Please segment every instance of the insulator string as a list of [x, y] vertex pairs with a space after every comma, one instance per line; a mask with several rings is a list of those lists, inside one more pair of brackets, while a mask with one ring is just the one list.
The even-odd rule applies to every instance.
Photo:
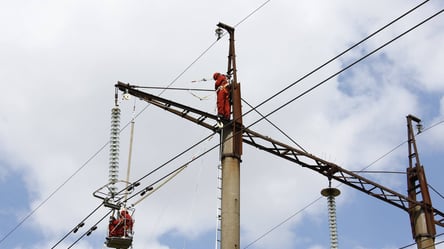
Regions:
[[328, 205], [329, 224], [330, 232], [330, 239], [331, 249], [337, 249], [338, 247], [338, 238], [337, 231], [336, 214], [336, 210], [335, 197], [332, 195], [331, 195], [327, 197]]
[[110, 191], [110, 195], [114, 197], [117, 192], [117, 187], [113, 184], [117, 183], [119, 174], [119, 148], [120, 126], [120, 109], [117, 105], [112, 109], [111, 118], [110, 144], [109, 167], [109, 173]]
[[338, 240], [337, 227], [336, 210], [335, 197], [339, 195], [340, 195], [340, 190], [335, 188], [331, 188], [331, 182], [329, 179], [329, 187], [322, 190], [321, 193], [324, 197], [327, 197], [328, 209], [328, 216], [330, 235], [330, 248], [333, 249], [337, 249], [338, 247]]

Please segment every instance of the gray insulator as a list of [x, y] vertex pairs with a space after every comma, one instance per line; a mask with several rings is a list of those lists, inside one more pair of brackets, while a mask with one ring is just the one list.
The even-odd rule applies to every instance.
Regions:
[[328, 203], [329, 225], [330, 231], [330, 237], [331, 249], [337, 249], [338, 247], [338, 240], [337, 229], [336, 216], [336, 212], [335, 197], [333, 196], [329, 196], [327, 197]]
[[333, 249], [337, 249], [338, 247], [337, 223], [336, 220], [336, 210], [335, 197], [340, 195], [340, 193], [339, 189], [329, 187], [329, 188], [324, 189], [320, 192], [323, 196], [327, 197], [328, 207], [329, 222], [330, 236], [330, 248]]
[[120, 124], [120, 110], [117, 106], [112, 109], [111, 116], [111, 121], [110, 138], [109, 145], [110, 143], [109, 169], [109, 173], [110, 193], [111, 195], [115, 195], [118, 189], [113, 185], [118, 181], [119, 169], [119, 146]]

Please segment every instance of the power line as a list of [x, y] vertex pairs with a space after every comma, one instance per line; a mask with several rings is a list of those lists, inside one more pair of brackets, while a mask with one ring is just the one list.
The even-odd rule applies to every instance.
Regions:
[[[133, 198], [138, 195], [139, 195], [149, 187], [154, 185], [160, 182], [183, 168], [188, 166], [189, 164], [205, 155], [219, 146], [218, 144], [209, 149], [196, 156], [195, 156], [184, 164], [165, 175], [152, 183], [148, 184], [147, 187], [143, 188], [126, 199], [127, 200], [129, 200]], [[203, 141], [206, 139], [203, 139], [189, 148], [179, 154], [172, 159], [169, 160], [165, 163], [159, 166], [147, 174], [132, 183], [131, 186], [135, 186], [135, 182], [136, 183], [140, 182], [143, 179], [147, 177], [160, 169], [179, 157], [185, 153], [198, 145]], [[60, 240], [57, 242], [58, 243], [51, 248], [53, 248], [58, 244], [62, 242], [72, 231], [72, 230]], [[82, 222], [86, 221], [87, 218], [97, 211], [97, 208], [92, 212], [86, 218], [82, 220]], [[117, 195], [127, 190], [127, 188], [121, 190], [115, 195]], [[117, 200], [118, 202], [124, 198], [122, 197]], [[73, 244], [73, 245], [79, 241], [80, 239]]]
[[406, 172], [396, 171], [371, 171], [360, 170], [356, 171], [350, 171], [356, 173], [362, 173], [360, 174], [364, 173], [377, 174], [406, 174]]
[[243, 99], [241, 100], [248, 105], [251, 109], [255, 111], [264, 119], [270, 124], [274, 127], [286, 137], [302, 150], [302, 151], [307, 152], [302, 146], [301, 146], [293, 139], [281, 129], [276, 125], [272, 122], [254, 107], [248, 103], [248, 102]]
[[241, 24], [249, 18], [258, 11], [271, 1], [272, 0], [267, 0], [249, 14], [244, 18], [236, 24], [233, 26], [235, 27], [239, 26]]
[[301, 209], [291, 215], [287, 218], [282, 221], [278, 224], [274, 226], [256, 239], [255, 240], [251, 242], [246, 246], [243, 248], [245, 249], [249, 247], [258, 241], [265, 237], [272, 232], [290, 220], [297, 215], [301, 213], [313, 205], [322, 198], [322, 197], [323, 196], [319, 197], [305, 206]]
[[[199, 141], [172, 158], [167, 161], [135, 181], [130, 185], [135, 186], [135, 183], [137, 183], [141, 181], [170, 163], [183, 155], [187, 152], [194, 148], [205, 141], [215, 133], [212, 133], [212, 134]], [[185, 164], [181, 166], [176, 169], [148, 186], [153, 185], [161, 181], [167, 177], [173, 174], [177, 171], [184, 167], [195, 160], [196, 160], [212, 150], [213, 149], [217, 147], [217, 145], [210, 149], [205, 152], [200, 154], [201, 155], [196, 156]], [[137, 195], [141, 194], [146, 188], [143, 188], [143, 189], [137, 192], [128, 198], [127, 200], [131, 199]], [[72, 231], [72, 230], [60, 240], [57, 243], [53, 248], [58, 244], [62, 242]], [[86, 219], [99, 209], [97, 207], [95, 210], [90, 213], [87, 217], [82, 220], [82, 222], [86, 221]], [[123, 192], [128, 188], [124, 188], [115, 194], [118, 195]], [[123, 198], [121, 198], [117, 201], [119, 201]]]
[[89, 158], [87, 160], [83, 165], [79, 168], [61, 184], [46, 198], [37, 206], [29, 213], [12, 229], [0, 240], [0, 244], [5, 240], [14, 232], [27, 220], [50, 199], [64, 186], [77, 174], [93, 159], [107, 146], [109, 142], [108, 142], [104, 145], [95, 153]]
[[84, 233], [67, 248], [71, 248], [85, 236], [89, 236], [91, 233], [97, 229], [97, 225], [107, 217], [113, 212], [113, 210], [109, 210], [103, 217], [92, 226], [89, 230]]
[[82, 220], [79, 224], [70, 231], [55, 244], [50, 248], [52, 249], [54, 248], [59, 244], [65, 239], [72, 233], [74, 233], [80, 228], [84, 226], [85, 221], [97, 211], [104, 204], [102, 203], [99, 205], [83, 219]]
[[443, 194], [442, 194], [429, 184], [428, 185], [435, 193], [441, 197], [441, 199], [444, 199], [444, 198]]
[[[425, 249], [430, 248], [436, 245], [438, 245], [444, 243], [444, 241], [439, 241], [441, 242], [435, 242], [433, 245], [425, 247], [426, 248], [422, 248], [420, 249]], [[410, 244], [409, 244], [405, 246], [403, 246], [397, 249], [405, 249], [409, 247], [413, 246], [417, 243], [415, 242]], [[440, 234], [434, 237], [437, 238], [444, 235], [444, 233], [442, 233]]]

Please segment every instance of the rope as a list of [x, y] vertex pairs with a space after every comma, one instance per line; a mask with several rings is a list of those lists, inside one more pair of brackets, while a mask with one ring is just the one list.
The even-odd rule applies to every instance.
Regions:
[[[145, 195], [140, 199], [132, 204], [131, 206], [133, 207], [138, 204], [152, 194], [167, 183], [171, 180], [176, 176], [188, 166], [188, 164], [187, 164], [183, 166], [182, 166], [166, 179], [165, 181], [155, 188], [151, 189], [149, 193]], [[149, 191], [147, 190], [151, 187], [150, 186], [146, 188], [145, 187], [145, 191]]]
[[208, 100], [209, 98], [212, 94], [211, 94], [201, 97], [194, 93], [190, 90], [188, 92], [193, 96], [197, 98], [202, 101], [203, 100]]
[[130, 174], [131, 164], [132, 154], [133, 142], [134, 134], [135, 116], [135, 110], [136, 108], [135, 103], [136, 99], [134, 99], [133, 112], [132, 120], [131, 121], [130, 136], [129, 153], [128, 158], [128, 162], [126, 180], [126, 189], [125, 197], [124, 199], [126, 204], [126, 201], [128, 193], [128, 189]]

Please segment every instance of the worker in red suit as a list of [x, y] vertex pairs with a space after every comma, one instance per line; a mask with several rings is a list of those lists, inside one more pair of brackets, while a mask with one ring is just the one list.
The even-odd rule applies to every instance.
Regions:
[[109, 236], [112, 237], [120, 237], [127, 236], [131, 234], [132, 234], [133, 224], [134, 222], [131, 216], [126, 210], [122, 210], [119, 215], [117, 219], [113, 216], [110, 217], [109, 228]]
[[131, 235], [132, 234], [133, 224], [133, 220], [130, 214], [126, 210], [122, 210], [120, 214], [121, 214], [121, 223], [122, 223], [125, 236]]
[[110, 218], [109, 225], [109, 229], [108, 227], [109, 233], [109, 237], [122, 237], [124, 234], [123, 224], [122, 226], [120, 216], [117, 220], [114, 216], [111, 216]]
[[217, 112], [218, 116], [226, 120], [230, 119], [231, 110], [230, 101], [230, 86], [227, 80], [226, 76], [220, 73], [217, 72], [213, 74], [213, 78], [215, 81], [215, 88], [217, 96]]

